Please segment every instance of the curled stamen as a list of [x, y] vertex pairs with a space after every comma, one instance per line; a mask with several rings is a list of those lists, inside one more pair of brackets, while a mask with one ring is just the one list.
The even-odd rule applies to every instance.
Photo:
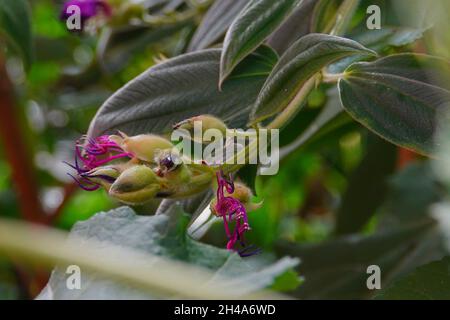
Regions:
[[77, 177], [71, 176], [84, 190], [91, 191], [97, 190], [101, 186], [103, 182], [112, 183], [115, 181], [115, 177], [111, 177], [107, 175], [91, 173], [93, 170], [116, 160], [126, 158], [133, 158], [132, 154], [124, 151], [119, 145], [110, 139], [110, 136], [101, 136], [95, 139], [91, 138], [83, 137], [78, 141], [76, 142], [75, 151], [75, 160], [74, 164], [65, 163], [77, 172]]
[[[244, 253], [247, 251], [244, 239], [244, 233], [250, 230], [247, 213], [244, 205], [237, 199], [231, 196], [225, 196], [225, 189], [228, 194], [234, 194], [235, 188], [231, 175], [227, 178], [224, 177], [223, 172], [217, 172], [217, 180], [218, 184], [217, 195], [217, 201], [214, 207], [214, 210], [218, 216], [223, 217], [225, 231], [228, 238], [227, 246], [226, 247], [228, 250], [235, 251], [236, 244], [239, 242], [244, 249], [237, 252], [242, 256], [250, 256], [257, 253]], [[235, 223], [234, 229], [232, 233], [230, 229], [230, 224], [233, 220]]]

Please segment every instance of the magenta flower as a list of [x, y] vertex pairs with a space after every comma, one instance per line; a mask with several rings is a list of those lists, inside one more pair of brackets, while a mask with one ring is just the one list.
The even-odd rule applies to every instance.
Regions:
[[96, 16], [101, 13], [108, 17], [112, 15], [112, 10], [108, 3], [104, 0], [70, 0], [65, 2], [60, 16], [61, 20], [66, 20], [72, 15], [66, 12], [68, 8], [73, 5], [80, 7], [81, 17], [81, 22], [84, 27], [85, 22], [91, 18]]
[[115, 179], [106, 175], [99, 175], [95, 173], [95, 169], [108, 164], [115, 160], [125, 158], [131, 158], [134, 156], [130, 153], [126, 152], [107, 136], [101, 136], [95, 139], [83, 137], [81, 140], [77, 141], [75, 149], [75, 164], [67, 164], [77, 171], [77, 178], [69, 174], [84, 190], [91, 191], [97, 190], [101, 185], [97, 182], [91, 181], [95, 178], [97, 180], [99, 179], [109, 183], [113, 183]]
[[[234, 184], [231, 175], [228, 180], [224, 177], [222, 172], [217, 172], [217, 180], [218, 184], [217, 195], [217, 201], [214, 208], [217, 215], [223, 218], [225, 231], [228, 238], [227, 249], [229, 250], [236, 251], [235, 247], [238, 242], [244, 248], [238, 252], [241, 257], [246, 257], [260, 253], [259, 249], [252, 252], [248, 251], [253, 247], [246, 247], [244, 237], [244, 233], [250, 230], [247, 213], [244, 205], [237, 199], [230, 196], [225, 196], [224, 191], [225, 189], [229, 195], [234, 193]], [[234, 221], [235, 223], [234, 230], [231, 232], [230, 224]]]

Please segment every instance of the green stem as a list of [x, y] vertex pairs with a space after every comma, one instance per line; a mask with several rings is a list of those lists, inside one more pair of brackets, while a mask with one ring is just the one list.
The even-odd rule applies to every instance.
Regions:
[[338, 36], [345, 34], [352, 17], [358, 6], [361, 0], [344, 0], [344, 1], [339, 8], [336, 14], [336, 21], [334, 26], [330, 33], [330, 34]]
[[328, 73], [324, 70], [322, 72], [322, 82], [325, 83], [331, 84], [335, 84], [341, 79], [345, 77], [345, 73], [332, 74]]

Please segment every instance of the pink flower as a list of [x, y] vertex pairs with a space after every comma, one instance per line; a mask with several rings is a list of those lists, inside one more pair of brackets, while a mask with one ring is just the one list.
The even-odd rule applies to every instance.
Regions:
[[70, 14], [66, 12], [69, 7], [74, 5], [79, 7], [81, 15], [81, 22], [84, 27], [85, 22], [93, 17], [97, 16], [98, 14], [102, 13], [106, 16], [111, 16], [112, 12], [111, 8], [106, 1], [102, 0], [70, 0], [65, 2], [60, 16], [61, 20], [67, 20], [70, 16]]
[[[260, 252], [259, 248], [252, 252], [248, 252], [252, 247], [246, 247], [244, 236], [245, 232], [250, 230], [247, 213], [244, 205], [237, 199], [230, 196], [225, 196], [224, 189], [230, 195], [234, 193], [234, 184], [230, 175], [228, 180], [223, 176], [223, 172], [217, 172], [217, 180], [218, 184], [217, 195], [217, 201], [215, 205], [214, 210], [218, 216], [222, 217], [224, 222], [225, 231], [228, 238], [227, 249], [230, 250], [235, 251], [235, 245], [239, 242], [243, 249], [237, 252], [243, 257], [251, 256]], [[231, 232], [230, 223], [234, 221], [235, 223], [234, 230]]]
[[107, 136], [101, 136], [95, 139], [83, 137], [81, 140], [77, 141], [75, 149], [75, 164], [67, 164], [77, 171], [77, 178], [69, 174], [84, 190], [91, 191], [97, 190], [101, 186], [99, 183], [92, 181], [93, 178], [100, 179], [110, 183], [114, 182], [114, 178], [104, 175], [95, 175], [92, 173], [94, 169], [105, 165], [115, 160], [125, 158], [132, 158], [132, 154], [126, 152], [121, 148]]

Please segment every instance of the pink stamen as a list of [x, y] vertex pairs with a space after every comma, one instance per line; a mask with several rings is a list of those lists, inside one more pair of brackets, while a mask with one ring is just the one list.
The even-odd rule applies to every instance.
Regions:
[[[228, 180], [224, 177], [222, 172], [217, 172], [217, 180], [218, 184], [217, 195], [217, 201], [215, 208], [216, 213], [223, 218], [225, 231], [228, 238], [226, 249], [233, 251], [236, 251], [235, 247], [238, 240], [245, 248], [244, 237], [244, 233], [250, 230], [247, 213], [244, 205], [238, 200], [230, 196], [225, 196], [224, 191], [225, 189], [228, 194], [233, 194], [235, 190], [231, 175]], [[233, 221], [235, 221], [235, 226], [233, 232], [230, 231], [230, 227], [229, 224]], [[251, 253], [245, 256], [253, 255]]]
[[124, 152], [124, 150], [107, 136], [101, 136], [95, 139], [88, 139], [84, 137], [76, 143], [75, 152], [75, 164], [70, 166], [76, 170], [79, 178], [76, 178], [72, 176], [79, 185], [84, 189], [90, 191], [97, 190], [100, 186], [99, 184], [90, 180], [88, 175], [86, 175], [89, 171], [119, 159], [126, 158], [131, 158], [134, 156], [130, 153]]

